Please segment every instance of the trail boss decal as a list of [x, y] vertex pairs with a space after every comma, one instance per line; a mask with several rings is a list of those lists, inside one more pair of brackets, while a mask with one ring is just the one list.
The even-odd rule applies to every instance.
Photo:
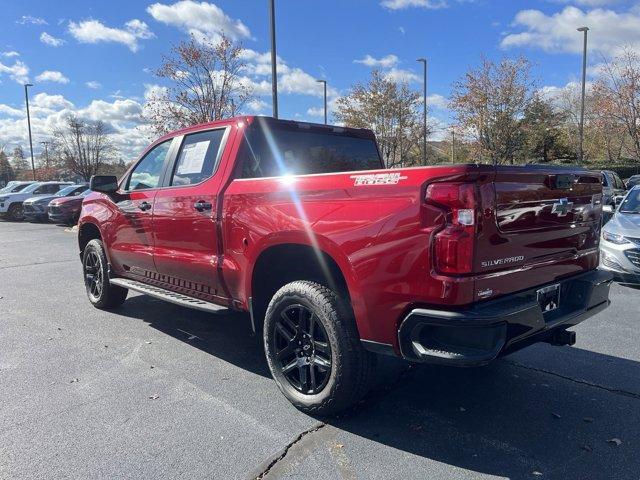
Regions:
[[393, 173], [385, 173], [373, 174], [353, 175], [349, 177], [354, 179], [354, 186], [373, 185], [393, 185], [398, 184], [400, 180], [406, 179], [409, 177], [402, 176], [401, 172], [397, 172]]
[[490, 260], [482, 261], [480, 266], [483, 268], [487, 268], [497, 266], [506, 265], [523, 261], [525, 257], [523, 256], [516, 256], [512, 257], [509, 257]]

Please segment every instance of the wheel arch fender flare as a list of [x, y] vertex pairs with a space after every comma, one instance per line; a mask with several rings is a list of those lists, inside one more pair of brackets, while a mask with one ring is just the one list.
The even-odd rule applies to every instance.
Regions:
[[362, 334], [362, 328], [366, 318], [366, 309], [360, 295], [358, 278], [351, 262], [342, 248], [326, 236], [315, 234], [311, 238], [307, 232], [286, 231], [274, 233], [263, 238], [258, 242], [254, 244], [252, 249], [247, 251], [249, 262], [252, 268], [247, 271], [244, 281], [244, 288], [248, 298], [252, 298], [254, 278], [260, 257], [273, 248], [289, 245], [298, 245], [308, 247], [332, 260], [338, 268], [344, 280], [358, 328]]

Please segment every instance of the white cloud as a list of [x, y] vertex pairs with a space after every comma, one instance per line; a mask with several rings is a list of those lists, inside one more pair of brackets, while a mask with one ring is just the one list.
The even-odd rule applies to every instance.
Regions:
[[[112, 102], [101, 100], [95, 100], [81, 107], [77, 107], [61, 95], [51, 95], [44, 93], [38, 93], [30, 101], [32, 130], [35, 138], [49, 138], [55, 129], [63, 126], [66, 120], [71, 114], [87, 120], [100, 120], [104, 121], [110, 133], [109, 137], [125, 161], [134, 160], [154, 137], [141, 119], [142, 105], [133, 99], [116, 100]], [[25, 113], [8, 105], [0, 105], [0, 136], [9, 148], [19, 145], [28, 145], [28, 135], [24, 120]]]
[[394, 67], [389, 70], [385, 72], [385, 78], [399, 83], [403, 82], [410, 83], [414, 82], [418, 82], [422, 79], [414, 72], [409, 70], [399, 69]]
[[8, 105], [0, 104], [0, 114], [8, 116], [17, 117], [22, 117], [26, 116], [26, 112], [12, 107]]
[[380, 4], [384, 7], [391, 10], [397, 10], [409, 8], [414, 7], [429, 9], [438, 9], [443, 8], [449, 6], [445, 0], [383, 0]]
[[[324, 108], [323, 104], [318, 106], [309, 107], [306, 112], [308, 116], [322, 118], [324, 115]], [[336, 96], [336, 97], [329, 99], [327, 103], [328, 116], [330, 117], [337, 109], [337, 101], [340, 97]]]
[[[317, 79], [299, 68], [294, 68], [280, 76], [278, 83], [278, 89], [284, 93], [292, 93], [319, 96], [323, 96], [323, 88], [321, 84], [316, 81]], [[332, 92], [333, 94], [333, 90], [329, 85], [328, 90], [328, 95]]]
[[100, 42], [111, 42], [120, 43], [127, 46], [132, 52], [136, 52], [139, 48], [138, 41], [142, 39], [149, 39], [155, 36], [149, 29], [146, 23], [136, 19], [133, 19], [126, 23], [124, 29], [108, 27], [99, 21], [95, 20], [86, 20], [78, 23], [74, 22], [69, 22], [69, 31], [79, 42], [92, 44]]
[[183, 0], [170, 5], [155, 3], [147, 7], [147, 11], [156, 21], [177, 27], [193, 35], [197, 38], [205, 38], [214, 39], [222, 33], [235, 40], [251, 37], [249, 28], [239, 20], [233, 20], [219, 7], [212, 3]]
[[258, 99], [254, 99], [247, 103], [247, 108], [254, 113], [260, 113], [264, 112], [267, 107], [269, 107], [269, 103], [268, 105], [264, 100]]
[[354, 63], [359, 63], [371, 67], [391, 68], [397, 65], [399, 61], [398, 57], [396, 55], [390, 54], [384, 57], [377, 59], [368, 54], [361, 60], [354, 60]]
[[60, 72], [56, 71], [45, 70], [39, 75], [35, 79], [39, 82], [53, 82], [58, 83], [65, 84], [69, 83], [69, 79]]
[[[558, 87], [559, 86], [545, 86], [538, 89], [538, 92], [542, 97], [556, 105], [564, 101], [568, 98], [579, 99], [581, 94], [581, 82], [575, 81], [569, 81], [566, 85]], [[593, 82], [587, 81], [585, 85], [586, 93], [589, 94], [593, 88]]]
[[619, 3], [620, 0], [555, 0], [555, 3], [570, 4], [568, 3], [590, 7], [597, 7], [609, 5], [613, 5]]
[[443, 96], [439, 94], [432, 94], [427, 96], [427, 102], [428, 106], [436, 108], [442, 110], [448, 110], [448, 99]]
[[18, 60], [11, 66], [7, 66], [0, 62], [0, 77], [3, 74], [8, 74], [10, 78], [18, 83], [24, 83], [28, 82], [28, 78], [29, 68], [23, 61]]
[[[270, 52], [261, 53], [251, 49], [242, 49], [241, 56], [246, 63], [244, 70], [244, 72], [250, 75], [263, 76], [271, 75], [271, 56]], [[283, 61], [281, 57], [277, 56], [277, 70], [279, 74], [285, 73], [289, 72], [289, 68], [285, 62]]]
[[40, 41], [45, 44], [50, 45], [48, 46], [58, 47], [64, 44], [65, 42], [63, 39], [57, 38], [51, 35], [46, 32], [42, 32], [40, 36]]
[[20, 55], [17, 51], [6, 51], [1, 54], [4, 57], [10, 58], [12, 57], [16, 57]]
[[16, 21], [16, 23], [21, 24], [47, 25], [47, 23], [44, 19], [40, 17], [36, 17], [29, 15], [23, 15], [21, 18]]
[[89, 81], [84, 84], [88, 87], [88, 88], [96, 90], [101, 88], [103, 86], [97, 81]]
[[502, 40], [500, 45], [504, 48], [528, 46], [538, 48], [550, 53], [581, 53], [583, 48], [583, 35], [575, 30], [579, 27], [588, 26], [591, 30], [589, 40], [589, 48], [607, 54], [615, 54], [624, 45], [640, 46], [640, 11], [632, 9], [627, 12], [620, 12], [604, 9], [596, 9], [585, 11], [573, 6], [568, 6], [559, 12], [549, 15], [539, 10], [525, 10], [518, 12], [513, 22], [516, 27], [521, 27], [524, 31], [508, 34]]
[[167, 87], [162, 86], [155, 84], [145, 84], [144, 99], [148, 101], [154, 98], [163, 97], [167, 92]]
[[42, 92], [35, 95], [30, 103], [34, 108], [38, 108], [51, 112], [55, 110], [66, 109], [70, 109], [74, 107], [73, 103], [67, 100], [61, 95], [52, 95]]
[[148, 25], [144, 22], [137, 19], [133, 19], [125, 23], [125, 26], [128, 32], [129, 32], [139, 39], [150, 39], [156, 36], [149, 30]]

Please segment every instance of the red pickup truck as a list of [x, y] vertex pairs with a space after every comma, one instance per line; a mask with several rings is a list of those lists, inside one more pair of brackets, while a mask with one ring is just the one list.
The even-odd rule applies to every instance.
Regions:
[[169, 134], [154, 142], [120, 180], [112, 176], [94, 176], [82, 207], [78, 240], [88, 298], [97, 308], [113, 308], [123, 303], [129, 289], [207, 312], [227, 308], [248, 312], [254, 331], [263, 333], [267, 363], [279, 388], [294, 405], [305, 411], [329, 415], [357, 401], [366, 391], [377, 354], [395, 355], [410, 361], [465, 366], [485, 364], [500, 356], [539, 341], [562, 345], [573, 344], [576, 335], [566, 329], [603, 310], [609, 303], [610, 273], [597, 270], [603, 190], [599, 173], [573, 168], [495, 166], [474, 164], [385, 169], [371, 131], [255, 117], [243, 117], [196, 126]]

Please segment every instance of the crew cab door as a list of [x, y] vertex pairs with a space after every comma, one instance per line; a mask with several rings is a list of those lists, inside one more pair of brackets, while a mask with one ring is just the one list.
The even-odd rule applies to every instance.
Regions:
[[154, 210], [154, 257], [160, 281], [176, 288], [187, 290], [189, 294], [211, 297], [224, 297], [220, 290], [217, 267], [219, 255], [216, 207], [222, 174], [221, 162], [230, 127], [220, 127], [184, 135], [175, 139], [180, 146], [175, 159], [165, 175], [164, 186], [156, 195]]
[[113, 220], [108, 224], [110, 261], [117, 272], [132, 274], [145, 277], [156, 271], [153, 256], [153, 214], [155, 198], [162, 181], [163, 175], [172, 154], [172, 138], [154, 146], [143, 156], [128, 175], [114, 199], [115, 206]]

